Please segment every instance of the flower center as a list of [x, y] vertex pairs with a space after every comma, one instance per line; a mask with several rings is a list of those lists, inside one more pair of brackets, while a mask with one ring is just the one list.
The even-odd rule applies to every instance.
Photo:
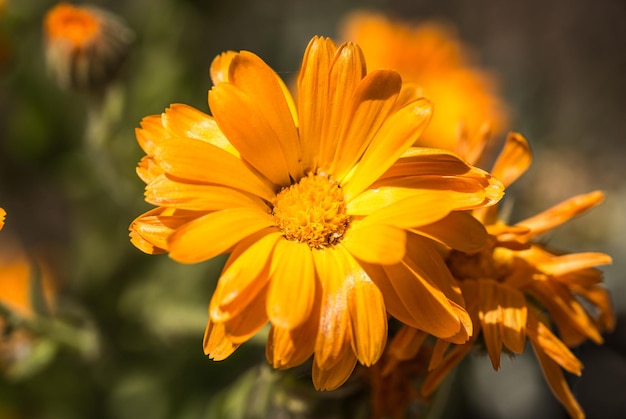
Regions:
[[468, 254], [455, 250], [451, 251], [447, 259], [447, 264], [454, 277], [461, 280], [474, 279], [490, 279], [502, 282], [511, 273], [513, 261], [513, 252], [506, 248], [494, 246], [495, 247], [488, 247], [475, 254]]
[[273, 204], [273, 214], [279, 227], [287, 239], [308, 244], [312, 248], [321, 248], [333, 245], [339, 242], [350, 222], [350, 217], [347, 215], [342, 191], [339, 184], [323, 173], [318, 174], [310, 173], [297, 183], [285, 188], [279, 192]]

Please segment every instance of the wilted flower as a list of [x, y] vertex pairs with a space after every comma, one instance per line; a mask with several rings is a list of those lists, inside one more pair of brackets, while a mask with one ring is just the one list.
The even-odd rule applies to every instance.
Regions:
[[131, 241], [146, 253], [167, 253], [175, 260], [187, 263], [201, 262], [220, 254], [231, 253], [210, 303], [204, 350], [213, 359], [224, 359], [268, 322], [272, 325], [267, 344], [267, 359], [275, 368], [290, 368], [313, 356], [313, 382], [318, 389], [335, 389], [348, 378], [357, 361], [369, 367], [379, 359], [387, 339], [387, 312], [406, 324], [458, 343], [466, 341], [472, 329], [462, 298], [436, 247], [437, 241], [467, 252], [483, 247], [487, 235], [481, 224], [464, 210], [492, 204], [502, 197], [503, 185], [485, 172], [469, 165], [448, 151], [412, 147], [432, 116], [429, 101], [403, 93], [400, 76], [392, 70], [367, 71], [360, 47], [350, 42], [337, 47], [331, 40], [315, 37], [305, 52], [298, 82], [297, 105], [281, 79], [260, 58], [249, 52], [229, 52], [215, 58], [210, 70], [215, 85], [208, 94], [213, 117], [185, 105], [172, 105], [164, 114], [145, 118], [136, 139], [146, 153], [137, 171], [146, 184], [146, 200], [158, 207], [137, 218], [131, 225]]
[[44, 21], [44, 28], [45, 56], [48, 69], [62, 88], [90, 89], [97, 88], [102, 86], [115, 77], [126, 57], [134, 37], [133, 33], [122, 21], [118, 16], [94, 6], [74, 6], [67, 3], [59, 3], [47, 12]]
[[[449, 251], [447, 265], [460, 284], [467, 308], [475, 327], [474, 334], [467, 343], [450, 348], [449, 342], [439, 340], [434, 346], [429, 365], [430, 371], [423, 384], [422, 391], [428, 395], [437, 387], [443, 378], [468, 353], [478, 345], [485, 347], [495, 370], [499, 369], [501, 353], [523, 353], [528, 338], [534, 350], [550, 388], [572, 417], [584, 417], [583, 413], [566, 383], [561, 368], [576, 375], [581, 375], [582, 364], [568, 348], [589, 339], [597, 343], [602, 343], [601, 333], [614, 327], [614, 316], [608, 292], [602, 285], [602, 273], [593, 267], [610, 263], [612, 258], [602, 253], [564, 253], [551, 250], [533, 240], [537, 236], [558, 226], [601, 202], [604, 196], [600, 191], [574, 197], [535, 216], [510, 226], [498, 218], [497, 207], [475, 210], [474, 214], [485, 226], [490, 234], [489, 243], [478, 252]], [[511, 134], [493, 168], [492, 175], [499, 178], [508, 187], [530, 166], [531, 154], [526, 140], [520, 134]], [[391, 368], [395, 362], [415, 356], [425, 339], [425, 333], [405, 327], [390, 344]], [[557, 328], [559, 337], [553, 332]]]
[[341, 26], [343, 39], [353, 41], [359, 44], [368, 58], [368, 64], [371, 69], [388, 68], [398, 71], [402, 77], [404, 83], [420, 89], [423, 95], [433, 102], [435, 110], [431, 123], [419, 140], [419, 144], [438, 148], [451, 149], [456, 142], [459, 129], [462, 125], [471, 132], [477, 131], [484, 121], [491, 121], [492, 131], [497, 134], [507, 127], [508, 112], [503, 101], [499, 95], [497, 83], [493, 75], [482, 69], [472, 66], [468, 49], [455, 35], [450, 27], [434, 22], [427, 22], [416, 24], [388, 19], [382, 15], [365, 12], [357, 12], [348, 16]]

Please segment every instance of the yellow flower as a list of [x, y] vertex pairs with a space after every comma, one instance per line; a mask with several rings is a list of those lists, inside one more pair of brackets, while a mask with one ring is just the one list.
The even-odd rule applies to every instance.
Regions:
[[66, 88], [92, 88], [101, 86], [115, 76], [126, 57], [134, 36], [131, 30], [117, 16], [94, 6], [75, 6], [62, 2], [50, 9], [45, 16], [43, 25], [44, 33], [46, 63], [50, 71], [61, 87]]
[[411, 147], [426, 126], [431, 116], [431, 104], [422, 98], [400, 98], [401, 78], [395, 71], [383, 70], [366, 73], [364, 56], [358, 46], [349, 42], [338, 47], [329, 39], [314, 37], [306, 49], [299, 77], [297, 104], [277, 74], [257, 56], [247, 51], [223, 53], [212, 62], [211, 75], [215, 85], [208, 94], [212, 117], [185, 105], [172, 105], [164, 114], [146, 117], [137, 131], [137, 140], [147, 155], [139, 163], [138, 174], [146, 183], [146, 201], [158, 207], [138, 217], [130, 226], [132, 243], [147, 253], [167, 253], [175, 260], [186, 263], [200, 262], [224, 253], [231, 253], [210, 303], [204, 350], [212, 359], [223, 359], [270, 321], [267, 358], [275, 368], [290, 368], [303, 362], [314, 353], [313, 382], [318, 389], [335, 389], [347, 379], [357, 362], [370, 366], [378, 360], [386, 344], [388, 313], [406, 323], [442, 338], [464, 343], [472, 330], [460, 293], [435, 246], [438, 241], [469, 252], [483, 246], [487, 231], [464, 210], [490, 205], [499, 199], [504, 191], [500, 182], [447, 151]]
[[483, 70], [471, 66], [467, 47], [460, 42], [449, 27], [433, 22], [428, 22], [417, 25], [391, 20], [381, 15], [367, 12], [356, 12], [346, 18], [341, 26], [343, 39], [353, 41], [359, 44], [368, 58], [368, 65], [370, 69], [389, 68], [399, 71], [405, 83], [412, 84], [421, 89], [424, 96], [433, 102], [435, 111], [431, 123], [419, 140], [419, 144], [428, 146], [453, 150], [461, 126], [471, 132], [477, 131], [485, 121], [491, 121], [491, 128], [495, 134], [502, 132], [508, 123], [508, 112], [503, 101], [499, 96], [497, 83], [493, 75]]
[[[495, 370], [499, 369], [501, 353], [523, 353], [527, 337], [535, 352], [550, 388], [572, 417], [584, 417], [583, 412], [568, 387], [561, 368], [576, 375], [581, 375], [582, 364], [568, 348], [589, 339], [597, 343], [602, 343], [601, 332], [613, 329], [615, 320], [608, 292], [602, 286], [602, 273], [593, 267], [611, 262], [611, 257], [602, 253], [556, 253], [531, 240], [537, 236], [558, 226], [601, 202], [604, 195], [598, 191], [569, 199], [535, 216], [510, 226], [499, 220], [496, 207], [475, 210], [474, 214], [486, 227], [491, 236], [488, 244], [478, 252], [461, 252], [453, 249], [447, 258], [447, 264], [455, 278], [459, 280], [468, 311], [474, 323], [474, 334], [467, 343], [449, 349], [449, 343], [440, 340], [435, 344], [430, 362], [431, 371], [423, 383], [422, 391], [428, 395], [437, 387], [445, 375], [478, 343], [484, 343]], [[511, 134], [493, 168], [492, 175], [498, 177], [508, 187], [530, 166], [531, 154], [527, 142], [521, 135]], [[413, 357], [424, 342], [425, 333], [413, 329], [406, 328], [392, 340], [390, 352], [395, 359], [388, 368], [392, 368], [397, 361]], [[558, 329], [560, 338], [553, 333], [553, 324]], [[481, 149], [485, 143], [478, 141], [475, 145]], [[480, 153], [472, 153], [475, 158]]]
[[2, 208], [0, 208], [0, 228], [1, 230], [4, 226], [6, 214], [6, 211]]

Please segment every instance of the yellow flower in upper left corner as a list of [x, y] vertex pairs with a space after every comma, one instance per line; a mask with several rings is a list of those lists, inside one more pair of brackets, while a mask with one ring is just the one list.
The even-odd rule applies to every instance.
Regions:
[[231, 253], [211, 301], [204, 345], [205, 353], [215, 360], [224, 359], [269, 321], [272, 325], [267, 344], [267, 359], [276, 368], [289, 368], [301, 363], [314, 354], [313, 381], [318, 389], [335, 389], [349, 377], [357, 361], [368, 366], [378, 361], [387, 338], [387, 313], [412, 326], [457, 343], [466, 341], [472, 330], [462, 297], [437, 250], [438, 241], [465, 250], [481, 248], [487, 237], [482, 225], [462, 210], [493, 204], [503, 195], [502, 184], [482, 170], [472, 167], [448, 151], [411, 147], [431, 118], [430, 102], [401, 93], [402, 85], [399, 75], [391, 70], [367, 73], [363, 55], [358, 45], [347, 43], [338, 47], [329, 39], [315, 37], [305, 52], [299, 77], [297, 105], [281, 79], [263, 60], [248, 51], [218, 55], [210, 69], [215, 85], [208, 94], [213, 117], [185, 105], [172, 105], [164, 114], [145, 118], [136, 138], [147, 155], [141, 161], [137, 173], [146, 183], [146, 201], [158, 207], [140, 216], [131, 224], [131, 241], [145, 253], [167, 253], [178, 262], [195, 263], [226, 253]]

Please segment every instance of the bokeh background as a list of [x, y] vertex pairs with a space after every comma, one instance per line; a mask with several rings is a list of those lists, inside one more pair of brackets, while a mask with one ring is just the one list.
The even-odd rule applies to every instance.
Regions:
[[[614, 264], [602, 268], [618, 314], [617, 327], [602, 347], [586, 343], [574, 351], [585, 365], [582, 378], [572, 377], [571, 388], [590, 418], [619, 418], [626, 410], [626, 109], [626, 2], [619, 0], [472, 0], [310, 0], [219, 1], [211, 0], [130, 0], [90, 2], [120, 15], [135, 33], [135, 42], [115, 86], [109, 91], [101, 118], [93, 122], [93, 96], [62, 90], [46, 72], [43, 50], [42, 18], [56, 2], [40, 0], [1, 0], [0, 13], [0, 204], [9, 213], [2, 236], [15, 237], [52, 272], [57, 289], [53, 316], [38, 323], [39, 332], [16, 345], [8, 330], [1, 339], [0, 418], [108, 418], [367, 417], [367, 399], [358, 386], [348, 386], [336, 392], [314, 393], [303, 368], [283, 375], [265, 367], [264, 337], [248, 342], [226, 361], [212, 362], [202, 354], [202, 337], [207, 317], [206, 308], [224, 258], [195, 265], [180, 265], [163, 256], [145, 256], [129, 243], [127, 225], [150, 206], [143, 202], [143, 184], [134, 173], [141, 154], [133, 133], [143, 116], [160, 113], [171, 103], [187, 103], [208, 113], [209, 65], [216, 54], [229, 49], [254, 51], [287, 80], [295, 77], [305, 46], [314, 34], [337, 37], [341, 20], [354, 9], [372, 10], [416, 22], [436, 19], [454, 26], [460, 39], [471, 48], [473, 63], [496, 74], [512, 115], [510, 128], [525, 135], [535, 152], [532, 168], [506, 194], [514, 202], [512, 219], [522, 219], [574, 195], [598, 189], [606, 191], [606, 201], [586, 215], [563, 226], [549, 237], [549, 244], [571, 251], [601, 251], [612, 255]], [[493, 373], [487, 358], [473, 358], [462, 365], [432, 417], [495, 418], [560, 418], [566, 416], [545, 385], [530, 349], [526, 355], [505, 361], [501, 371]], [[100, 131], [93, 141], [94, 124]]]

